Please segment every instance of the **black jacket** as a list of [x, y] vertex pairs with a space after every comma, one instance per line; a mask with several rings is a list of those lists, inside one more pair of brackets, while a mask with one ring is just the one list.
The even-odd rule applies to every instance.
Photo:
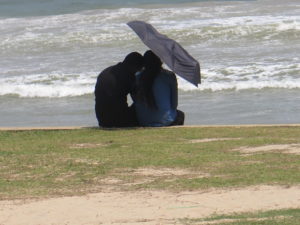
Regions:
[[118, 64], [107, 68], [99, 74], [95, 88], [95, 99], [96, 103], [95, 106], [96, 116], [99, 122], [99, 126], [110, 127], [121, 127], [136, 126], [136, 120], [134, 108], [129, 108], [127, 101], [127, 95], [131, 93], [133, 89], [135, 81], [135, 75], [131, 73], [127, 65], [123, 63], [118, 63]]

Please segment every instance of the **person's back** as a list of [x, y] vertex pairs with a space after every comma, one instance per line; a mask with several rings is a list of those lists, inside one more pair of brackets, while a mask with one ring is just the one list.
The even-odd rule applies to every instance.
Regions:
[[[175, 75], [173, 72], [166, 70], [161, 67], [162, 62], [160, 60], [153, 52], [149, 51], [144, 54], [145, 67], [145, 71], [141, 73], [137, 76], [137, 95], [135, 99], [135, 107], [138, 121], [141, 126], [159, 126], [182, 125], [184, 121], [184, 113], [178, 110], [177, 111], [178, 99], [178, 95], [177, 80]], [[147, 61], [148, 63], [148, 69], [147, 66]]]
[[135, 102], [135, 106], [138, 120], [140, 125], [145, 126], [168, 126], [172, 124], [175, 119], [177, 115], [177, 83], [175, 75], [171, 72], [166, 70], [162, 70], [156, 77], [153, 83], [152, 90], [154, 99], [157, 107], [150, 107], [144, 102], [138, 100]]
[[127, 100], [127, 96], [132, 90], [133, 86], [135, 82], [135, 72], [141, 69], [142, 65], [142, 56], [137, 53], [130, 53], [125, 59], [122, 63], [119, 63], [104, 70], [99, 74], [95, 88], [95, 108], [96, 116], [98, 120], [99, 126], [108, 127], [125, 127], [136, 126], [137, 124], [134, 108], [132, 107], [128, 107]]

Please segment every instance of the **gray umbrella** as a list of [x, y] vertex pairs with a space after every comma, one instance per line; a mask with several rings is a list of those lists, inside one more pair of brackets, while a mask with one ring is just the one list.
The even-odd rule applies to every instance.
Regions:
[[164, 63], [175, 73], [196, 86], [201, 83], [200, 78], [200, 67], [199, 62], [194, 59], [180, 44], [164, 35], [160, 34], [151, 24], [146, 23], [142, 21], [132, 21], [127, 23], [128, 26], [135, 31], [135, 32], [144, 43], [147, 46], [158, 56], [159, 56]]

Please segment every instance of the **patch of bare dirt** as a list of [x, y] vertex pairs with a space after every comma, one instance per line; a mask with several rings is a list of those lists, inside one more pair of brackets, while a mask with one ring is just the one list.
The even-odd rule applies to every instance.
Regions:
[[109, 144], [103, 143], [76, 143], [78, 144], [74, 144], [70, 145], [70, 148], [73, 149], [91, 148], [104, 147], [108, 145]]
[[269, 145], [254, 147], [243, 147], [236, 149], [234, 149], [234, 151], [238, 151], [242, 153], [249, 154], [251, 154], [263, 152], [279, 152], [289, 154], [293, 154], [300, 155], [300, 144], [281, 144], [279, 145]]
[[101, 182], [107, 185], [114, 185], [123, 183], [123, 182], [122, 180], [117, 178], [110, 177], [108, 178], [102, 179]]
[[207, 138], [205, 139], [198, 139], [190, 140], [189, 143], [205, 143], [209, 142], [224, 141], [239, 140], [242, 138]]
[[141, 225], [174, 224], [179, 219], [187, 218], [194, 219], [204, 218], [216, 214], [223, 214], [247, 212], [262, 210], [270, 210], [288, 208], [300, 208], [300, 186], [289, 187], [275, 186], [257, 186], [241, 189], [230, 189], [214, 190], [207, 192], [198, 191], [174, 193], [163, 191], [116, 192], [105, 192], [74, 197], [65, 197], [26, 202], [18, 201], [0, 201], [0, 225], [60, 225], [69, 224], [76, 225], [99, 224], [120, 224]]
[[[193, 178], [199, 178], [210, 177], [211, 175], [207, 173], [205, 173], [183, 169], [175, 168], [138, 168], [140, 169], [131, 170], [133, 169], [128, 170], [124, 169], [121, 171], [116, 171], [115, 173], [115, 177], [109, 177], [101, 180], [101, 183], [105, 185], [111, 185], [112, 189], [114, 185], [118, 185], [131, 186], [150, 183], [156, 180], [157, 179], [163, 179], [167, 181], [171, 181], [175, 180], [180, 177]], [[124, 180], [117, 178], [118, 176], [122, 177], [124, 174], [127, 178], [130, 177], [130, 179]]]
[[197, 177], [205, 177], [210, 176], [209, 174], [196, 172], [188, 170], [183, 169], [171, 168], [162, 168], [158, 169], [154, 168], [141, 168], [133, 171], [134, 176], [135, 175], [146, 176], [163, 177], [166, 176], [182, 176], [193, 175], [197, 175]]

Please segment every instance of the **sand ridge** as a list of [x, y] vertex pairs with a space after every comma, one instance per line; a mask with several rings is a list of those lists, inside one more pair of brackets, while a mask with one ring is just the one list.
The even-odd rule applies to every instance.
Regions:
[[80, 196], [55, 198], [25, 202], [19, 201], [0, 201], [0, 225], [63, 225], [67, 224], [78, 225], [107, 224], [139, 224], [143, 225], [172, 224], [178, 219], [187, 218], [204, 218], [216, 213], [219, 214], [225, 214], [237, 212], [243, 212], [289, 208], [300, 208], [300, 186], [287, 187], [279, 186], [255, 186], [253, 187], [234, 189], [217, 189], [205, 192], [201, 191], [185, 192], [174, 193], [163, 191], [116, 192], [105, 192]]

